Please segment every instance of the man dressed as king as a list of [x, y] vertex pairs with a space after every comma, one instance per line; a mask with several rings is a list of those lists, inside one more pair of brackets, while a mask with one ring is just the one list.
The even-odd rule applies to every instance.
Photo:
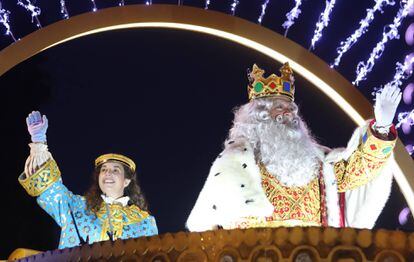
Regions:
[[298, 113], [298, 107], [294, 101], [295, 86], [292, 70], [286, 62], [280, 70], [281, 76], [273, 74], [265, 78], [264, 71], [255, 65], [249, 73], [248, 97], [250, 101], [236, 110], [233, 125], [224, 144], [224, 149], [213, 163], [209, 174], [187, 221], [187, 226], [190, 231], [202, 231], [222, 228], [226, 229], [260, 227], [322, 226], [366, 228], [372, 228], [385, 205], [391, 191], [392, 175], [387, 166], [398, 135], [392, 123], [398, 105], [401, 99], [401, 92], [399, 88], [387, 86], [377, 95], [374, 108], [375, 118], [355, 130], [346, 148], [331, 150], [318, 144]]

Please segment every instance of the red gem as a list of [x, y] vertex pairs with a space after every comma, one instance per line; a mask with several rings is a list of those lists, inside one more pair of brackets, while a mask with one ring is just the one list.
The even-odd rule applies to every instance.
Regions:
[[375, 150], [378, 148], [373, 144], [370, 145], [371, 150]]
[[276, 84], [273, 82], [271, 82], [269, 86], [270, 87], [273, 89], [275, 89], [276, 88]]

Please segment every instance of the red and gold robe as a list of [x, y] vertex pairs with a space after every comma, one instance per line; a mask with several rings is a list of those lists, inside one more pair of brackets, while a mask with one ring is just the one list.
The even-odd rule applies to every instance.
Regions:
[[[284, 185], [266, 170], [265, 166], [256, 160], [257, 169], [246, 173], [245, 170], [240, 169], [238, 174], [231, 178], [237, 181], [239, 176], [260, 176], [262, 187], [267, 198], [274, 208], [271, 214], [264, 216], [244, 216], [219, 224], [227, 229], [236, 228], [265, 227], [292, 226], [342, 226], [365, 227], [369, 228], [373, 226], [389, 195], [392, 178], [391, 174], [382, 174], [387, 161], [391, 156], [396, 139], [396, 132], [393, 127], [387, 139], [380, 138], [372, 130], [371, 124], [357, 129], [346, 149], [336, 150], [328, 154], [321, 163], [318, 175], [306, 185], [298, 187]], [[247, 158], [254, 158], [254, 155], [234, 156], [235, 152], [228, 152], [224, 151], [214, 164], [202, 192], [190, 216], [188, 225], [193, 225], [196, 230], [209, 226], [207, 221], [216, 221], [215, 216], [226, 217], [222, 214], [217, 215], [218, 208], [211, 213], [199, 211], [209, 208], [207, 199], [214, 199], [211, 192], [217, 195], [221, 195], [215, 188], [212, 175], [222, 170], [226, 170], [229, 161], [248, 162]], [[373, 197], [376, 203], [373, 212], [367, 212], [367, 218], [356, 218], [359, 209], [366, 209]], [[209, 219], [199, 219], [201, 213], [211, 215]], [[348, 194], [352, 194], [349, 203], [345, 203]], [[198, 225], [196, 220], [205, 221]], [[246, 146], [247, 151], [252, 150], [250, 147]], [[220, 159], [227, 158], [226, 162]], [[233, 168], [230, 172], [236, 172]], [[381, 193], [377, 192], [379, 187]], [[371, 193], [371, 197], [366, 196]], [[345, 208], [349, 208], [348, 213]]]

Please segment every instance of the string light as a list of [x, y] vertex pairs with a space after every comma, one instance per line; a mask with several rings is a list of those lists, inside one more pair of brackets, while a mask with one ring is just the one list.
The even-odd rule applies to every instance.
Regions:
[[237, 0], [233, 0], [232, 4], [231, 5], [231, 12], [234, 17], [235, 13], [237, 6], [239, 3], [239, 1]]
[[40, 28], [42, 27], [38, 17], [41, 13], [41, 9], [38, 7], [32, 4], [30, 0], [25, 0], [26, 2], [26, 4], [21, 1], [23, 0], [18, 0], [17, 4], [23, 7], [28, 11], [31, 12], [32, 21], [31, 19], [32, 24], [36, 19], [36, 25], [39, 29]]
[[60, 0], [60, 3], [61, 7], [60, 11], [64, 19], [68, 19], [69, 18], [69, 14], [67, 10], [65, 0]]
[[371, 72], [375, 64], [375, 61], [380, 58], [385, 49], [385, 45], [389, 40], [398, 39], [399, 37], [398, 29], [401, 24], [403, 19], [409, 14], [410, 10], [413, 6], [414, 0], [400, 0], [403, 5], [399, 10], [397, 14], [394, 18], [393, 23], [388, 25], [384, 27], [384, 30], [382, 38], [380, 42], [379, 41], [370, 54], [369, 58], [366, 62], [361, 61], [358, 63], [356, 71], [357, 75], [355, 80], [353, 82], [354, 85], [358, 85], [362, 80], [366, 80], [367, 74]]
[[208, 9], [210, 4], [210, 0], [206, 0], [205, 2], [205, 6], [204, 9]]
[[316, 24], [316, 28], [314, 32], [314, 35], [311, 41], [311, 45], [309, 49], [314, 49], [315, 47], [316, 42], [322, 37], [322, 32], [324, 28], [328, 26], [330, 19], [330, 14], [331, 14], [336, 1], [334, 0], [330, 0], [332, 1], [326, 1], [326, 6], [324, 11], [320, 16], [318, 21]]
[[152, 5], [152, 0], [148, 0], [150, 1], [146, 1], [146, 5]]
[[14, 41], [15, 42], [17, 41], [12, 32], [11, 29], [9, 22], [10, 22], [9, 19], [10, 11], [7, 10], [2, 8], [2, 4], [0, 1], [0, 23], [4, 26], [6, 30], [5, 35], [10, 35]]
[[374, 14], [378, 11], [383, 12], [382, 8], [389, 5], [393, 5], [396, 3], [392, 0], [376, 0], [373, 8], [367, 9], [366, 17], [359, 22], [360, 26], [355, 32], [344, 41], [342, 41], [337, 49], [338, 56], [335, 59], [333, 64], [331, 64], [331, 68], [338, 66], [340, 62], [342, 57], [358, 40], [361, 36], [367, 32], [370, 24], [374, 19]]
[[265, 14], [267, 6], [270, 0], [265, 0], [265, 1], [261, 6], [262, 10], [260, 15], [258, 19], [258, 23], [261, 24], [262, 22], [262, 20]]
[[287, 19], [282, 25], [283, 28], [285, 28], [285, 32], [284, 35], [286, 38], [289, 28], [295, 23], [294, 20], [298, 18], [301, 13], [301, 10], [299, 9], [302, 3], [302, 1], [300, 0], [295, 0], [295, 4], [296, 3], [292, 10], [286, 14]]
[[372, 94], [375, 98], [376, 94], [376, 93], [381, 92], [383, 88], [387, 86], [391, 86], [400, 88], [402, 84], [402, 81], [410, 77], [413, 73], [412, 66], [414, 63], [414, 56], [406, 56], [404, 63], [397, 62], [395, 71], [396, 71], [394, 75], [393, 80], [387, 83], [382, 87], [378, 88], [374, 88], [374, 90]]
[[409, 126], [413, 126], [414, 124], [414, 108], [412, 111], [402, 112], [399, 113], [397, 118], [398, 120], [397, 125], [396, 123], [396, 128], [400, 128], [403, 124], [408, 124]]
[[[391, 82], [386, 83], [384, 87], [386, 86], [390, 86], [401, 87], [402, 83], [402, 80], [404, 80], [408, 78], [412, 75], [413, 72], [412, 67], [414, 63], [414, 56], [410, 57], [406, 56], [406, 58], [404, 64], [403, 64], [399, 62], [396, 63], [395, 73], [393, 78]], [[375, 93], [376, 93], [383, 89], [379, 87]]]
[[125, 1], [124, 0], [120, 0], [118, 4], [118, 6], [124, 6], [125, 5]]
[[97, 7], [95, 1], [96, 0], [90, 0], [92, 4], [92, 11], [95, 12], [97, 11]]

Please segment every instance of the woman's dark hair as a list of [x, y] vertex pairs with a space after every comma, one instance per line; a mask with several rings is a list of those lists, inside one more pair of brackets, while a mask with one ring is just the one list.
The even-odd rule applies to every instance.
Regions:
[[[129, 200], [128, 204], [133, 204], [137, 206], [142, 210], [146, 211], [148, 210], [147, 203], [139, 185], [136, 177], [136, 173], [132, 171], [129, 167], [122, 163], [121, 163], [124, 170], [125, 178], [130, 179], [131, 181], [128, 186], [124, 189], [124, 196], [129, 196], [130, 200]], [[87, 208], [94, 213], [98, 212], [101, 207], [103, 200], [101, 196], [102, 192], [99, 186], [99, 175], [102, 165], [98, 165], [95, 169], [92, 176], [92, 182], [90, 187], [86, 193], [85, 196], [87, 204]]]

